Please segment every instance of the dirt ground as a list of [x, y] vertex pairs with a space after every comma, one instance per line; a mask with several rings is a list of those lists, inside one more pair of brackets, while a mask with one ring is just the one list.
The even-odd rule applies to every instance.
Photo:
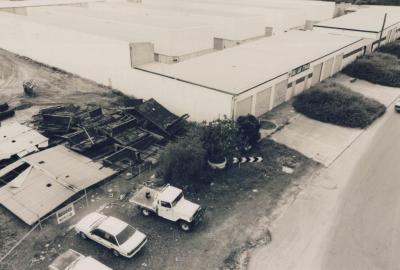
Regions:
[[[245, 265], [247, 261], [244, 250], [268, 242], [271, 238], [268, 226], [277, 213], [276, 209], [292, 201], [302, 188], [302, 179], [320, 166], [299, 153], [265, 138], [250, 155], [262, 155], [265, 162], [254, 164], [245, 164], [212, 174], [208, 184], [199, 189], [187, 190], [186, 196], [206, 208], [204, 220], [190, 233], [181, 232], [175, 225], [154, 217], [145, 218], [141, 216], [137, 209], [127, 203], [128, 197], [120, 201], [119, 196], [111, 197], [108, 191], [118, 189], [119, 194], [132, 192], [149, 179], [151, 171], [131, 180], [117, 178], [93, 190], [88, 208], [79, 212], [75, 218], [63, 225], [43, 224], [43, 230], [37, 230], [32, 234], [5, 260], [0, 265], [0, 269], [47, 269], [48, 264], [60, 253], [70, 248], [74, 249], [86, 255], [90, 255], [114, 269], [238, 269], [241, 264]], [[17, 106], [19, 102], [33, 104], [31, 108], [18, 112], [17, 119], [28, 119], [33, 112], [42, 106], [59, 103], [71, 103], [80, 104], [91, 102], [108, 106], [120, 106], [124, 98], [107, 88], [86, 80], [45, 67], [0, 49], [0, 101], [6, 101]], [[149, 236], [149, 241], [143, 250], [132, 259], [116, 258], [109, 251], [93, 242], [80, 239], [68, 225], [72, 225], [85, 214], [101, 207], [103, 213], [118, 217], [130, 223]], [[5, 210], [0, 207], [0, 255], [5, 253], [29, 228]], [[34, 79], [48, 85], [35, 99], [23, 96], [22, 82], [27, 79]], [[282, 171], [283, 166], [292, 168], [293, 172], [289, 174]]]

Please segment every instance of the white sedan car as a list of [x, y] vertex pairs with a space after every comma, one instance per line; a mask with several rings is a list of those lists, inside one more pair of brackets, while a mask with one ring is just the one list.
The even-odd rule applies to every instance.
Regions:
[[49, 270], [86, 270], [90, 269], [101, 270], [113, 270], [96, 260], [89, 256], [85, 256], [74, 250], [70, 249], [65, 252], [57, 257], [49, 266]]
[[112, 250], [113, 254], [116, 256], [122, 256], [130, 258], [134, 256], [146, 243], [147, 239], [146, 235], [137, 230], [133, 227], [125, 222], [113, 217], [108, 217], [97, 212], [93, 212], [85, 217], [76, 224], [75, 229], [78, 234], [84, 239], [88, 238]]

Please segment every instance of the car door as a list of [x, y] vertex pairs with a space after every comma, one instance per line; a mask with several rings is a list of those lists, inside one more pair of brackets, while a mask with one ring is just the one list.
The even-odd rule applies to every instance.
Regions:
[[106, 234], [103, 230], [97, 229], [96, 229], [91, 232], [91, 236], [92, 240], [96, 241], [97, 243], [101, 244], [106, 247], [109, 248], [111, 248], [111, 244], [106, 238]]
[[158, 212], [158, 214], [159, 216], [169, 220], [175, 221], [173, 213], [173, 210], [171, 205], [169, 202], [161, 201], [160, 202]]
[[115, 249], [118, 250], [119, 246], [114, 235], [108, 234], [110, 233], [105, 232], [105, 233], [104, 237], [107, 244], [107, 247], [111, 249]]

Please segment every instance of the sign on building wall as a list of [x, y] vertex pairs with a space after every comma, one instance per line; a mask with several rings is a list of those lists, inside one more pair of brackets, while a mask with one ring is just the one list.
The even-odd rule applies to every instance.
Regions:
[[58, 224], [60, 224], [66, 221], [75, 215], [75, 211], [74, 206], [73, 204], [70, 204], [65, 207], [57, 211], [56, 214]]

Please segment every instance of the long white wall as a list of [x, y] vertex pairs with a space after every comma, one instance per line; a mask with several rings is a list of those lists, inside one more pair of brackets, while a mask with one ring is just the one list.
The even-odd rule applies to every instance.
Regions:
[[39, 62], [62, 69], [105, 85], [111, 83], [113, 88], [118, 89], [126, 94], [145, 99], [153, 97], [174, 113], [179, 114], [189, 113], [193, 121], [211, 120], [223, 115], [231, 116], [232, 97], [228, 95], [185, 83], [144, 72], [130, 69], [129, 43], [56, 27], [32, 22], [19, 15], [0, 13], [0, 47], [17, 54], [26, 56]]

